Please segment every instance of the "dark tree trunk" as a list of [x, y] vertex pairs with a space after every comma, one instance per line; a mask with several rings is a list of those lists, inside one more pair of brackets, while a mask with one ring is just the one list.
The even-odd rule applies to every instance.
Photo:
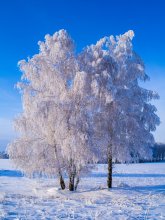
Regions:
[[65, 188], [65, 183], [63, 178], [61, 174], [60, 176], [60, 185], [62, 190], [66, 189]]
[[76, 167], [74, 163], [74, 161], [71, 157], [70, 162], [70, 167], [69, 182], [69, 189], [70, 191], [74, 191], [75, 189], [75, 183], [76, 171]]
[[76, 191], [80, 180], [79, 177], [77, 177], [75, 185], [75, 189]]
[[72, 174], [69, 179], [69, 189], [70, 191], [74, 191], [75, 189], [74, 184], [74, 180], [75, 178], [73, 174]]
[[108, 160], [108, 171], [107, 182], [107, 186], [108, 188], [112, 188], [112, 150], [111, 146], [112, 145], [108, 146], [108, 156], [107, 154]]
[[60, 166], [60, 162], [58, 158], [58, 154], [56, 144], [54, 147], [55, 151], [55, 155], [56, 159], [58, 162], [58, 168], [59, 180], [61, 188], [63, 191], [65, 188], [65, 184], [64, 179], [62, 175], [61, 167]]

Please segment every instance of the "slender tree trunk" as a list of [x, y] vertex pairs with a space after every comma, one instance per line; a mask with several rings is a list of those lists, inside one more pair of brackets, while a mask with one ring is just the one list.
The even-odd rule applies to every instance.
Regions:
[[63, 178], [61, 174], [60, 176], [60, 185], [62, 190], [66, 189], [65, 188], [65, 183]]
[[74, 181], [75, 177], [72, 173], [69, 178], [69, 189], [70, 191], [74, 191], [75, 190]]
[[112, 147], [110, 144], [108, 147], [108, 156], [107, 154], [108, 160], [108, 171], [107, 182], [107, 186], [108, 188], [112, 188]]
[[79, 176], [77, 176], [75, 185], [75, 189], [76, 191], [80, 180]]
[[55, 150], [55, 156], [58, 164], [58, 168], [59, 180], [61, 188], [63, 191], [65, 188], [65, 184], [64, 179], [62, 175], [61, 167], [60, 166], [60, 162], [58, 158], [57, 148], [55, 144], [54, 148]]
[[75, 189], [75, 179], [77, 171], [76, 173], [76, 167], [74, 163], [74, 159], [71, 158], [70, 160], [70, 164], [69, 179], [69, 189], [70, 191], [74, 191]]

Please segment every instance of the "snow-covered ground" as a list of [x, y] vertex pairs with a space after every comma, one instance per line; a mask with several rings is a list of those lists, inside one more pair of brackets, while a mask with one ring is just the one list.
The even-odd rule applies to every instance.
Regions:
[[149, 220], [154, 220], [165, 219], [165, 163], [150, 163], [142, 164], [120, 165], [115, 165], [113, 179], [113, 189], [108, 191], [106, 188], [106, 165], [99, 165], [90, 176], [82, 179], [77, 192], [62, 191], [58, 190], [56, 180], [52, 179], [29, 179], [22, 176], [20, 172], [14, 170], [9, 160], [0, 160], [0, 220], [44, 220], [68, 219], [97, 220], [113, 220], [117, 219], [122, 220], [128, 219]]

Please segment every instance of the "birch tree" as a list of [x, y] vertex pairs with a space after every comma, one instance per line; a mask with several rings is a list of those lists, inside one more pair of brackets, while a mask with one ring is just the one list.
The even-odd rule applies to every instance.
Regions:
[[100, 40], [94, 45], [88, 46], [80, 56], [80, 59], [89, 75], [91, 75], [94, 80], [94, 86], [96, 91], [96, 104], [95, 108], [99, 110], [93, 119], [94, 133], [93, 139], [97, 140], [95, 144], [99, 149], [100, 154], [103, 158], [106, 155], [108, 166], [108, 175], [107, 182], [108, 188], [112, 188], [112, 161], [128, 162], [132, 161], [136, 161], [140, 158], [149, 157], [151, 156], [151, 151], [150, 147], [154, 144], [154, 140], [152, 131], [155, 131], [156, 127], [160, 123], [157, 115], [155, 106], [150, 104], [150, 100], [158, 98], [158, 94], [152, 91], [150, 91], [139, 86], [139, 81], [145, 81], [149, 78], [145, 71], [144, 65], [140, 57], [133, 51], [132, 42], [134, 35], [133, 31], [129, 31], [124, 34], [116, 37], [110, 36], [111, 37], [106, 37]]
[[[12, 143], [10, 144], [9, 149], [10, 158], [14, 161], [17, 166], [25, 172], [31, 175], [37, 173], [52, 176], [58, 176], [62, 190], [66, 188], [66, 184], [63, 176], [68, 175], [70, 180], [69, 187], [70, 190], [74, 190], [78, 185], [81, 173], [86, 171], [86, 166], [91, 158], [90, 149], [87, 148], [86, 141], [87, 136], [85, 126], [86, 122], [84, 116], [84, 110], [82, 104], [80, 101], [82, 94], [78, 91], [83, 83], [83, 77], [79, 77], [80, 75], [74, 49], [74, 44], [72, 40], [69, 36], [66, 31], [62, 30], [52, 36], [46, 35], [45, 42], [39, 42], [40, 49], [39, 53], [35, 55], [30, 59], [19, 62], [20, 69], [23, 72], [22, 81], [17, 85], [21, 92], [23, 104], [23, 112], [15, 121], [15, 129], [20, 132], [20, 137]], [[77, 182], [74, 184], [75, 177]]]

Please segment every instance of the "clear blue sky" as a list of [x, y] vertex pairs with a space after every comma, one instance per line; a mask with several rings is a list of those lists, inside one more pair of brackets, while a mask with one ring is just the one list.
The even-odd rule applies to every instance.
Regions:
[[151, 78], [151, 82], [146, 84], [146, 88], [151, 88], [158, 91], [161, 97], [159, 101], [155, 102], [162, 122], [155, 135], [157, 141], [165, 142], [165, 118], [164, 114], [165, 106], [165, 94], [164, 90], [165, 82], [165, 0], [119, 0], [117, 1], [105, 0], [32, 0], [5, 0], [0, 2], [0, 146], [4, 145], [13, 138], [15, 134], [12, 130], [11, 121], [21, 110], [21, 99], [18, 91], [14, 89], [14, 85], [20, 78], [21, 74], [17, 67], [17, 62], [28, 57], [33, 55], [38, 52], [38, 47], [37, 42], [44, 39], [46, 33], [52, 34], [60, 29], [66, 29], [75, 41], [79, 51], [86, 45], [94, 43], [100, 38], [106, 35], [116, 35], [121, 34], [130, 29], [134, 30], [135, 34], [134, 44], [134, 48], [141, 56], [145, 62], [147, 71]]

